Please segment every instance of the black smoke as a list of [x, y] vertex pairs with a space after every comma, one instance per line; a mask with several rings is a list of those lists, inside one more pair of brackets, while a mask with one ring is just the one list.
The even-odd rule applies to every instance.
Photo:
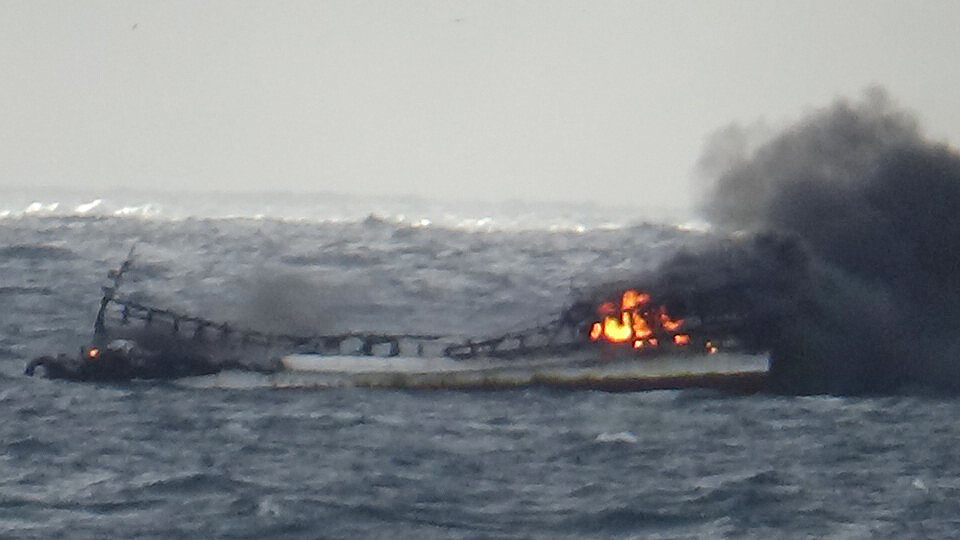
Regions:
[[734, 127], [719, 132], [705, 152], [700, 166], [710, 179], [703, 205], [703, 213], [721, 234], [711, 247], [679, 254], [662, 266], [655, 279], [661, 289], [685, 287], [694, 304], [705, 310], [735, 310], [746, 322], [740, 331], [744, 341], [771, 352], [771, 375], [775, 389], [795, 393], [885, 393], [920, 387], [960, 392], [960, 156], [955, 149], [924, 136], [914, 116], [891, 101], [882, 89], [870, 89], [858, 101], [839, 100], [759, 143], [750, 140], [749, 131]]

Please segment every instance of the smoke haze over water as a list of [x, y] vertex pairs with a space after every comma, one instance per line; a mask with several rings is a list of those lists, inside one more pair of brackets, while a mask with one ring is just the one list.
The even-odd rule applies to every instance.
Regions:
[[858, 100], [840, 100], [811, 114], [757, 146], [750, 142], [744, 129], [728, 128], [709, 145], [700, 164], [713, 181], [702, 209], [711, 222], [723, 231], [740, 231], [739, 238], [697, 252], [682, 254], [663, 266], [660, 279], [681, 275], [689, 284], [715, 288], [721, 282], [743, 286], [737, 309], [751, 319], [749, 340], [770, 350], [774, 381], [783, 391], [849, 393], [893, 391], [911, 385], [960, 391], [960, 339], [957, 330], [960, 311], [960, 156], [955, 149], [925, 138], [912, 114], [893, 103], [882, 89], [870, 89]]

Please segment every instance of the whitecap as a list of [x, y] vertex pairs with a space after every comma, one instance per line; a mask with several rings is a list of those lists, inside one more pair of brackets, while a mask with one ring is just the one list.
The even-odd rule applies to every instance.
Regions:
[[617, 433], [605, 432], [598, 435], [595, 440], [598, 442], [615, 442], [634, 444], [638, 442], [640, 438], [628, 431], [615, 432]]
[[59, 206], [59, 202], [50, 203], [46, 205], [40, 202], [35, 201], [30, 204], [25, 208], [24, 213], [28, 214], [44, 212], [52, 212], [56, 210]]
[[81, 214], [84, 214], [97, 207], [101, 205], [103, 199], [96, 199], [90, 202], [78, 205], [74, 208], [74, 212]]
[[130, 206], [121, 208], [113, 213], [116, 216], [132, 216], [151, 217], [158, 216], [161, 210], [160, 206], [150, 203], [138, 206]]

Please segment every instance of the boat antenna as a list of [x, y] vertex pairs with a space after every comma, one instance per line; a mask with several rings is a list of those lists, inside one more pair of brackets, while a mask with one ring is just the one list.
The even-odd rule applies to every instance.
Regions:
[[113, 280], [112, 285], [102, 287], [103, 294], [95, 322], [94, 327], [94, 337], [102, 337], [106, 335], [105, 320], [105, 316], [106, 308], [113, 299], [120, 285], [124, 273], [132, 266], [135, 253], [136, 244], [132, 245], [126, 258], [118, 269], [108, 271], [108, 278]]

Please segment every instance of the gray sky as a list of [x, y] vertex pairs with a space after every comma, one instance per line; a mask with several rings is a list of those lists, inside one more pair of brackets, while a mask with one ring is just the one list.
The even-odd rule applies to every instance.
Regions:
[[257, 1], [0, 1], [0, 186], [48, 185], [96, 189], [110, 186], [202, 190], [283, 190], [422, 195], [436, 198], [562, 200], [625, 204], [686, 206], [692, 198], [692, 172], [706, 135], [731, 121], [784, 123], [841, 95], [857, 97], [867, 85], [882, 84], [896, 101], [914, 110], [932, 138], [960, 143], [960, 2], [810, 1], [456, 1], [353, 0], [330, 2]]

